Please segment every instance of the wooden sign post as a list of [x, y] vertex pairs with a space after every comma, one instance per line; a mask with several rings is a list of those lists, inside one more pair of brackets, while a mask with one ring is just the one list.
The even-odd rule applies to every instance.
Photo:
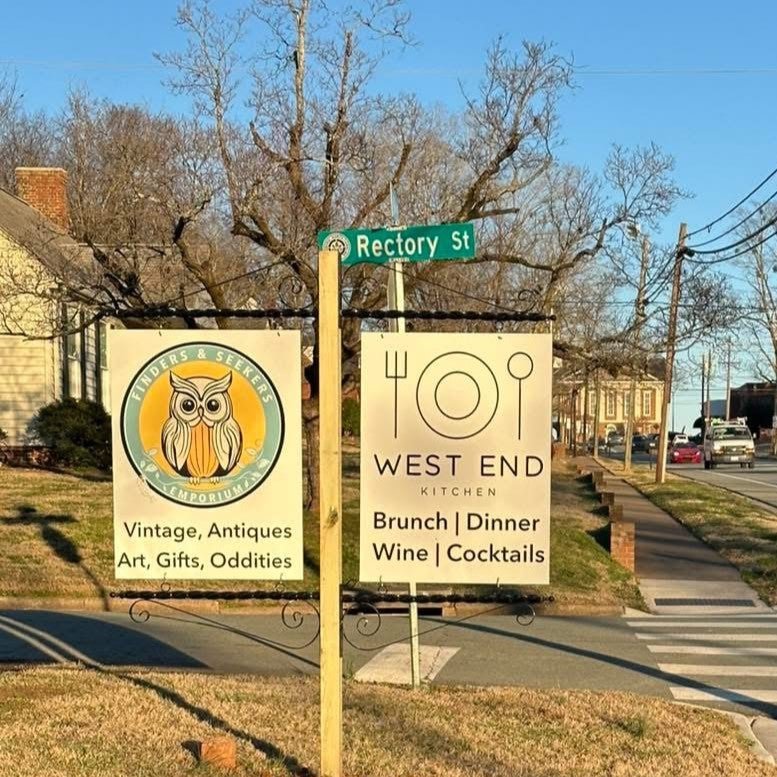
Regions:
[[320, 487], [320, 644], [321, 777], [342, 777], [342, 652], [341, 629], [342, 530], [341, 389], [340, 272], [340, 257], [337, 251], [320, 251], [318, 259], [318, 347]]

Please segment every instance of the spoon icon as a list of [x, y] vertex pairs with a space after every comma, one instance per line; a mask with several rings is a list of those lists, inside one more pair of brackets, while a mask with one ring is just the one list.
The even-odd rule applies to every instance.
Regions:
[[522, 422], [522, 382], [532, 374], [534, 366], [532, 358], [526, 352], [517, 352], [509, 357], [507, 364], [507, 370], [511, 377], [518, 381], [518, 439], [521, 440]]

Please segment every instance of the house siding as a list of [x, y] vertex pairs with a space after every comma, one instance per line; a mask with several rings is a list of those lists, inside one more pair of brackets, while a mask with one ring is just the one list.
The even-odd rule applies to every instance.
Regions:
[[0, 427], [9, 435], [8, 443], [12, 445], [23, 445], [27, 440], [28, 426], [38, 409], [49, 401], [53, 393], [53, 386], [49, 372], [50, 356], [50, 342], [39, 340], [28, 340], [20, 336], [0, 335]]
[[18, 332], [23, 331], [31, 335], [47, 335], [50, 331], [52, 309], [50, 304], [28, 295], [22, 296], [3, 292], [3, 277], [32, 278], [40, 266], [37, 260], [0, 230], [0, 426], [8, 435], [10, 445], [22, 445], [28, 442], [28, 426], [38, 409], [56, 398], [61, 393], [61, 376], [58, 367], [58, 341], [48, 339], [33, 339]]
[[97, 356], [96, 347], [97, 349], [95, 325], [91, 325], [84, 330], [85, 346], [85, 359], [84, 370], [85, 378], [86, 398], [93, 401], [101, 401], [97, 395], [96, 374]]

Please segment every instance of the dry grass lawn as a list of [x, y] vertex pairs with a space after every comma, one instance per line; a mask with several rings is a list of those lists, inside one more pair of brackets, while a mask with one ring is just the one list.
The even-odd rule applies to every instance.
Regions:
[[777, 604], [777, 518], [774, 513], [760, 507], [748, 499], [721, 488], [670, 475], [662, 486], [657, 486], [648, 468], [638, 468], [626, 479], [659, 506], [717, 551], [740, 571], [743, 579], [757, 591], [764, 601], [771, 605]]
[[[417, 693], [384, 686], [346, 685], [345, 776], [350, 777], [698, 777], [768, 777], [775, 769], [754, 759], [732, 724], [724, 716], [627, 694], [432, 687]], [[5, 777], [172, 777], [216, 773], [198, 766], [184, 744], [227, 732], [238, 740], [238, 767], [234, 777], [299, 775], [317, 767], [318, 688], [314, 680], [270, 680], [252, 677], [218, 677], [200, 674], [143, 674], [112, 676], [87, 670], [37, 669], [0, 673], [0, 773]]]
[[[154, 588], [154, 583], [125, 581], [118, 586], [113, 579], [112, 487], [110, 482], [38, 470], [1, 468], [0, 477], [0, 597], [59, 597], [73, 599], [103, 597], [116, 588]], [[610, 560], [609, 555], [594, 538], [606, 525], [606, 519], [598, 513], [598, 503], [588, 486], [575, 478], [567, 469], [554, 469], [551, 532], [551, 586], [535, 590], [540, 593], [552, 593], [561, 604], [606, 606], [640, 606], [640, 597], [632, 576]], [[359, 478], [358, 449], [349, 449], [344, 458], [344, 525], [343, 530], [344, 580], [358, 580]], [[315, 516], [305, 517], [305, 581], [287, 583], [290, 588], [311, 589], [318, 587], [318, 523]], [[243, 589], [256, 587], [254, 583], [238, 582], [174, 581], [175, 588]]]

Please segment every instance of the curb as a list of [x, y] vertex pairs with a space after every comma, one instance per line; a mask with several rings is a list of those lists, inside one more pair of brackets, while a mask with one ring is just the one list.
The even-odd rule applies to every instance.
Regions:
[[676, 705], [718, 714], [728, 717], [737, 727], [747, 741], [749, 749], [758, 760], [773, 765], [777, 765], [777, 720], [760, 716], [752, 717], [736, 712], [714, 708], [686, 702], [674, 702]]
[[[50, 610], [63, 612], [67, 611], [87, 613], [110, 613], [127, 614], [134, 600], [130, 599], [109, 599], [107, 603], [100, 598], [6, 597], [0, 597], [0, 610]], [[233, 613], [240, 614], [265, 613], [269, 614], [281, 611], [282, 605], [271, 602], [266, 605], [254, 603], [242, 604], [242, 602], [188, 599], [186, 600], [161, 600], [172, 604], [184, 607], [189, 611], [213, 614], [226, 614]]]
[[[106, 613], [127, 614], [134, 600], [110, 599], [107, 610], [102, 599], [64, 598], [0, 597], [0, 610], [49, 610], [63, 612]], [[183, 608], [191, 612], [226, 615], [231, 614], [279, 614], [283, 609], [283, 603], [269, 602], [263, 604], [208, 600], [188, 599], [184, 600], [161, 600]], [[568, 602], [552, 602], [554, 603], [535, 605], [535, 612], [538, 617], [617, 616], [624, 614], [624, 607], [620, 605], [602, 605]], [[476, 610], [488, 609], [480, 605], [471, 605], [461, 604], [456, 608], [444, 606], [443, 617], [470, 616], [476, 614]], [[495, 614], [508, 616], [515, 613], [507, 610], [511, 605], [505, 605], [505, 611]]]

